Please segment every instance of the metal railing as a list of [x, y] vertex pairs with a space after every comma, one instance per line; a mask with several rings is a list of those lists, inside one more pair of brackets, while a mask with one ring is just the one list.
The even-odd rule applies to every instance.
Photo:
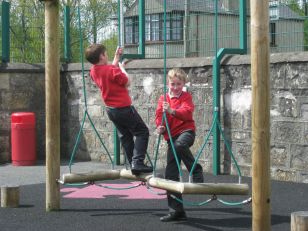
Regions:
[[[167, 0], [167, 11], [166, 18], [163, 17], [163, 0], [157, 1], [138, 1], [144, 3], [143, 25], [139, 25], [140, 11], [139, 4], [132, 4], [121, 11], [122, 15], [113, 12], [113, 17], [106, 17], [104, 23], [100, 23], [94, 30], [85, 27], [90, 24], [84, 24], [83, 38], [85, 47], [94, 42], [104, 43], [108, 47], [110, 59], [119, 43], [125, 47], [125, 53], [132, 55], [138, 55], [143, 46], [145, 58], [163, 58], [164, 43], [163, 39], [164, 25], [166, 19], [167, 58], [184, 57], [202, 57], [215, 56], [215, 44], [217, 39], [218, 48], [237, 48], [239, 43], [239, 28], [240, 22], [238, 0], [218, 0], [217, 8], [214, 0]], [[44, 63], [44, 4], [38, 0], [30, 3], [26, 1], [1, 1], [1, 24], [0, 33], [1, 45], [0, 54], [3, 62]], [[287, 5], [279, 1], [270, 1], [270, 20], [269, 29], [270, 49], [271, 53], [288, 52], [299, 52], [308, 50], [308, 18], [305, 14], [305, 7], [294, 5]], [[60, 41], [61, 62], [79, 62], [79, 34], [76, 15], [76, 8], [71, 8], [67, 6], [61, 6]], [[88, 21], [95, 20], [95, 13], [100, 14], [99, 9], [91, 14], [82, 13], [83, 20]], [[250, 20], [249, 11], [247, 11], [247, 35], [246, 40], [250, 41]], [[144, 33], [144, 44], [140, 47], [140, 33]], [[218, 12], [218, 25], [215, 25], [215, 10]], [[250, 42], [246, 50], [250, 52]]]

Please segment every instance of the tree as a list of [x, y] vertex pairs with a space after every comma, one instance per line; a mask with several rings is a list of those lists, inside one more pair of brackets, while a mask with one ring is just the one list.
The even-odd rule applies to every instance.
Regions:
[[289, 0], [286, 2], [291, 9], [295, 12], [299, 14], [299, 15], [304, 17], [304, 29], [303, 27], [304, 33], [304, 50], [307, 51], [308, 49], [308, 26], [307, 9], [307, 0], [302, 1], [294, 0]]
[[[99, 36], [101, 29], [107, 26], [110, 20], [110, 18], [114, 13], [117, 8], [117, 2], [110, 0], [94, 0], [80, 1], [81, 0], [71, 2], [71, 36], [72, 38], [71, 43], [72, 57], [72, 61], [78, 61], [80, 57], [79, 50], [79, 44], [80, 40], [77, 10], [78, 6], [80, 10], [80, 16], [82, 31], [82, 36], [84, 43], [84, 47], [88, 46], [91, 43], [101, 43]], [[74, 2], [74, 6], [72, 5]]]
[[[41, 61], [44, 56], [44, 26], [43, 28], [44, 20], [44, 10], [41, 3], [37, 1], [33, 0], [22, 0], [18, 1], [11, 1], [10, 25], [11, 41], [11, 59], [21, 62], [36, 62]], [[31, 7], [28, 6], [30, 2]]]
[[[64, 6], [70, 6], [70, 26], [72, 62], [80, 62], [80, 34], [77, 10], [79, 8], [82, 31], [82, 37], [85, 47], [92, 43], [107, 43], [110, 48], [107, 48], [112, 56], [118, 43], [116, 34], [108, 34], [109, 38], [105, 36], [103, 41], [99, 34], [103, 29], [110, 25], [111, 18], [116, 19], [118, 8], [118, 0], [60, 0], [60, 34], [61, 54], [63, 54], [64, 45], [64, 22], [63, 13]], [[33, 0], [10, 0], [10, 23], [11, 43], [10, 54], [12, 62], [25, 62], [29, 63], [44, 62], [44, 8], [44, 2]], [[131, 6], [136, 0], [123, 0], [123, 5], [125, 9]]]
[[115, 4], [114, 1], [110, 0], [100, 1], [102, 0], [88, 0], [80, 4], [81, 9], [82, 21], [83, 27], [85, 32], [88, 36], [90, 42], [95, 43], [99, 42], [98, 41], [98, 31], [102, 28], [107, 25], [108, 19], [113, 13], [113, 9], [115, 8]]

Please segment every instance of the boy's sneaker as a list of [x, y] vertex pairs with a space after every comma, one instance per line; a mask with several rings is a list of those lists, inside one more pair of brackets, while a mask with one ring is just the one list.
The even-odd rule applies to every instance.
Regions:
[[141, 163], [143, 164], [138, 164], [132, 163], [131, 172], [133, 173], [131, 174], [138, 175], [142, 173], [149, 173], [153, 172], [153, 168], [145, 165], [146, 164]]
[[195, 175], [193, 177], [193, 183], [203, 183], [204, 182], [204, 178], [202, 172], [201, 174]]
[[185, 212], [183, 211], [179, 212], [175, 211], [177, 212], [171, 212], [168, 214], [160, 218], [160, 221], [164, 222], [179, 221], [183, 221], [187, 220], [187, 217]]

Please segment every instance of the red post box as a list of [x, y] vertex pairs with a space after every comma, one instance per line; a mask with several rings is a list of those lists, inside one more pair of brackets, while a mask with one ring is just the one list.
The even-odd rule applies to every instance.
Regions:
[[19, 112], [11, 114], [11, 142], [12, 164], [15, 166], [25, 166], [34, 165], [36, 162], [36, 137], [35, 114], [31, 112]]

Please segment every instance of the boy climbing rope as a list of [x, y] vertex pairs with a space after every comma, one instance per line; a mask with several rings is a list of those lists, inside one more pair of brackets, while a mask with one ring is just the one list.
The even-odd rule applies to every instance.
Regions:
[[149, 132], [148, 128], [134, 107], [127, 88], [130, 84], [131, 79], [125, 70], [123, 65], [119, 61], [123, 51], [121, 48], [117, 48], [112, 65], [108, 64], [108, 57], [106, 47], [100, 44], [92, 44], [86, 49], [85, 54], [87, 60], [93, 65], [90, 71], [90, 76], [100, 90], [102, 98], [106, 106], [107, 115], [117, 128], [120, 140], [128, 160], [131, 165], [131, 170], [133, 174], [137, 175], [141, 173], [148, 173], [153, 171], [153, 168], [145, 165], [144, 161], [149, 139]]
[[[168, 79], [168, 85], [169, 91], [166, 96], [162, 95], [159, 99], [156, 111], [156, 116], [155, 120], [158, 133], [163, 135], [168, 144], [167, 157], [167, 164], [165, 172], [165, 178], [174, 181], [179, 181], [179, 171], [172, 148], [170, 139], [166, 127], [166, 123], [162, 124], [163, 112], [166, 112], [166, 116], [170, 131], [173, 143], [179, 162], [182, 160], [188, 170], [190, 171], [195, 161], [190, 149], [194, 142], [195, 138], [195, 124], [193, 117], [194, 106], [191, 94], [182, 90], [187, 80], [187, 74], [182, 69], [176, 68], [169, 71], [167, 75]], [[181, 194], [167, 192], [167, 196], [169, 209], [169, 214], [160, 218], [161, 221], [166, 222], [180, 220], [186, 220], [187, 218], [182, 203], [178, 202], [173, 196], [182, 199]], [[200, 164], [197, 164], [193, 173], [193, 183], [203, 183], [203, 170]]]

